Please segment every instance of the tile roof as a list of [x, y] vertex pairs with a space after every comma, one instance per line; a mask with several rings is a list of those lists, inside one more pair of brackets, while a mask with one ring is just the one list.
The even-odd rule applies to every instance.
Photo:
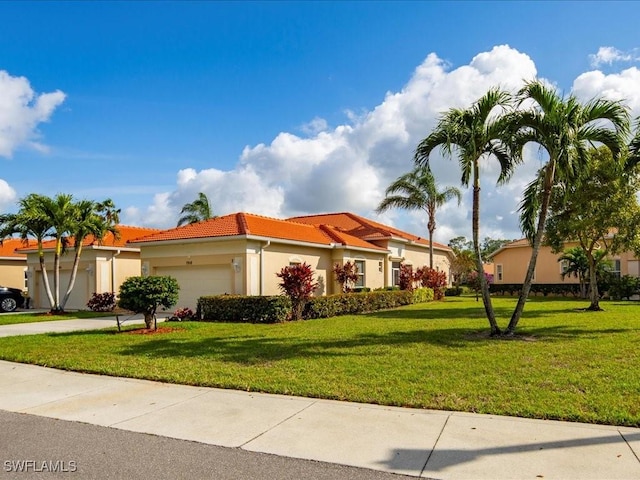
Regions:
[[0, 257], [5, 258], [11, 257], [17, 259], [26, 259], [26, 254], [17, 253], [15, 250], [19, 248], [31, 247], [36, 245], [36, 242], [33, 240], [29, 240], [25, 243], [22, 239], [16, 238], [8, 238], [4, 239], [0, 245]]
[[[117, 225], [119, 235], [116, 239], [113, 234], [108, 233], [100, 243], [94, 236], [90, 235], [85, 238], [82, 243], [83, 247], [111, 247], [115, 248], [122, 247], [127, 247], [127, 243], [132, 240], [150, 235], [160, 231], [160, 229], [121, 225]], [[51, 249], [55, 248], [55, 240], [47, 240], [43, 242], [43, 250]], [[33, 251], [36, 245], [34, 241], [29, 247], [20, 249], [21, 252]], [[70, 236], [68, 247], [71, 248], [75, 247], [75, 239]]]
[[317, 244], [328, 245], [340, 243], [346, 246], [364, 248], [384, 251], [384, 249], [346, 232], [340, 231], [332, 226], [322, 226], [272, 218], [243, 212], [239, 212], [159, 232], [146, 237], [137, 239], [130, 243], [142, 243], [163, 241], [247, 235]]
[[[395, 228], [357, 215], [352, 213], [344, 212], [340, 213], [332, 213], [294, 217], [287, 220], [315, 225], [331, 225], [354, 236], [367, 240], [377, 240], [388, 239], [394, 237], [412, 241], [427, 246], [429, 245], [429, 240]], [[433, 247], [445, 250], [451, 250], [448, 246], [433, 241]]]

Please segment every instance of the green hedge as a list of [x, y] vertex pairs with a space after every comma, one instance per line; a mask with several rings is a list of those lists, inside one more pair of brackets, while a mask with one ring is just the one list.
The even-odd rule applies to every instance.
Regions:
[[288, 297], [282, 296], [242, 296], [223, 295], [200, 297], [198, 301], [199, 318], [205, 321], [260, 323], [277, 323], [286, 321], [290, 318], [291, 310], [291, 303]]
[[411, 302], [415, 304], [418, 303], [424, 303], [433, 301], [435, 295], [433, 289], [428, 287], [420, 287], [422, 288], [415, 289], [412, 293], [413, 297]]
[[[550, 295], [555, 296], [565, 296], [569, 295], [576, 296], [580, 296], [580, 288], [579, 284], [570, 284], [566, 283], [554, 284], [534, 284], [531, 285], [530, 295], [539, 295], [546, 296]], [[503, 295], [519, 295], [522, 288], [522, 284], [490, 284], [490, 292]]]
[[320, 297], [314, 297], [309, 300], [306, 305], [303, 314], [303, 318], [307, 319], [320, 318], [324, 318], [341, 315], [363, 313], [386, 309], [393, 308], [413, 303], [413, 292], [395, 290], [397, 291], [379, 291], [360, 293], [339, 294]]
[[[202, 297], [198, 299], [198, 318], [205, 321], [260, 323], [275, 323], [287, 321], [291, 316], [291, 303], [287, 296], [242, 296], [222, 295]], [[364, 313], [393, 308], [405, 305], [432, 301], [434, 297], [433, 289], [428, 288], [420, 288], [412, 292], [408, 291], [396, 290], [341, 294], [317, 297], [313, 297], [307, 302], [303, 311], [303, 319], [325, 318], [342, 315]]]

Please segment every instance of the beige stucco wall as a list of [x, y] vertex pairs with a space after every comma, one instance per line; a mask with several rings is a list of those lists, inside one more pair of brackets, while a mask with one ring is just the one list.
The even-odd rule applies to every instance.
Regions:
[[[494, 276], [494, 283], [513, 284], [523, 283], [529, 263], [532, 249], [527, 245], [514, 247], [507, 247], [492, 257], [495, 271]], [[533, 282], [538, 284], [561, 283], [578, 283], [578, 278], [571, 276], [567, 276], [563, 281], [561, 273], [561, 264], [558, 260], [560, 254], [552, 253], [550, 246], [541, 246], [538, 254]], [[500, 269], [502, 269], [502, 280], [500, 278]], [[568, 244], [566, 248], [574, 246]]]
[[6, 260], [0, 260], [0, 286], [24, 289], [25, 287], [25, 283], [24, 279], [25, 275], [25, 270], [27, 267], [27, 263], [26, 259]]
[[[119, 255], [117, 251], [87, 248], [82, 251], [76, 281], [70, 299], [65, 308], [70, 309], [87, 309], [86, 304], [94, 292], [101, 293], [113, 291], [117, 293], [121, 284], [130, 276], [140, 275], [140, 253], [136, 251], [129, 251], [121, 250]], [[48, 308], [51, 306], [45, 300], [44, 287], [37, 253], [28, 253], [27, 258], [29, 293], [34, 308]], [[60, 275], [63, 279], [59, 289], [59, 295], [61, 300], [68, 286], [66, 279], [71, 275], [74, 257], [74, 251], [70, 250], [60, 258]], [[50, 281], [50, 285], [53, 290], [52, 274], [53, 270], [53, 252], [45, 252], [45, 263]]]

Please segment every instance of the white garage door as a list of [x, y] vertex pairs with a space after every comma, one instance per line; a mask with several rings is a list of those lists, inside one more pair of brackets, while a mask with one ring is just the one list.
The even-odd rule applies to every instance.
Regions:
[[[69, 298], [65, 306], [65, 310], [88, 310], [87, 303], [92, 292], [88, 291], [89, 287], [87, 273], [84, 269], [78, 269], [74, 286]], [[41, 273], [37, 272], [36, 282], [38, 283], [37, 289], [39, 293], [38, 298], [38, 307], [43, 308], [51, 308], [42, 279]], [[68, 287], [71, 271], [60, 271], [59, 298], [61, 303]], [[52, 273], [48, 272], [49, 282], [52, 293], [55, 297]]]
[[195, 267], [159, 267], [155, 269], [155, 275], [168, 275], [176, 278], [180, 287], [179, 298], [176, 308], [189, 307], [195, 311], [197, 304], [197, 299], [202, 296], [223, 294], [228, 293], [233, 293], [232, 284], [231, 267], [227, 265], [219, 266]]

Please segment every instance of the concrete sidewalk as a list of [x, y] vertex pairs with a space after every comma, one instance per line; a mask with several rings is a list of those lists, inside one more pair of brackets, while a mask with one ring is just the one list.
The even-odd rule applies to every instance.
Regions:
[[[108, 328], [117, 326], [115, 314], [114, 316], [79, 319], [61, 320], [25, 323], [6, 325], [0, 325], [0, 337], [23, 335], [30, 335], [46, 333], [60, 333], [84, 330], [92, 330]], [[120, 315], [120, 321], [125, 320], [124, 326], [137, 323], [144, 323], [144, 318], [142, 314], [134, 315]], [[163, 313], [157, 317], [157, 321], [161, 322], [166, 320], [167, 314]]]
[[640, 479], [640, 429], [604, 426], [401, 408], [168, 384], [139, 380], [74, 373], [29, 365], [0, 361], [0, 409], [92, 424], [283, 456], [322, 461], [434, 479]]

